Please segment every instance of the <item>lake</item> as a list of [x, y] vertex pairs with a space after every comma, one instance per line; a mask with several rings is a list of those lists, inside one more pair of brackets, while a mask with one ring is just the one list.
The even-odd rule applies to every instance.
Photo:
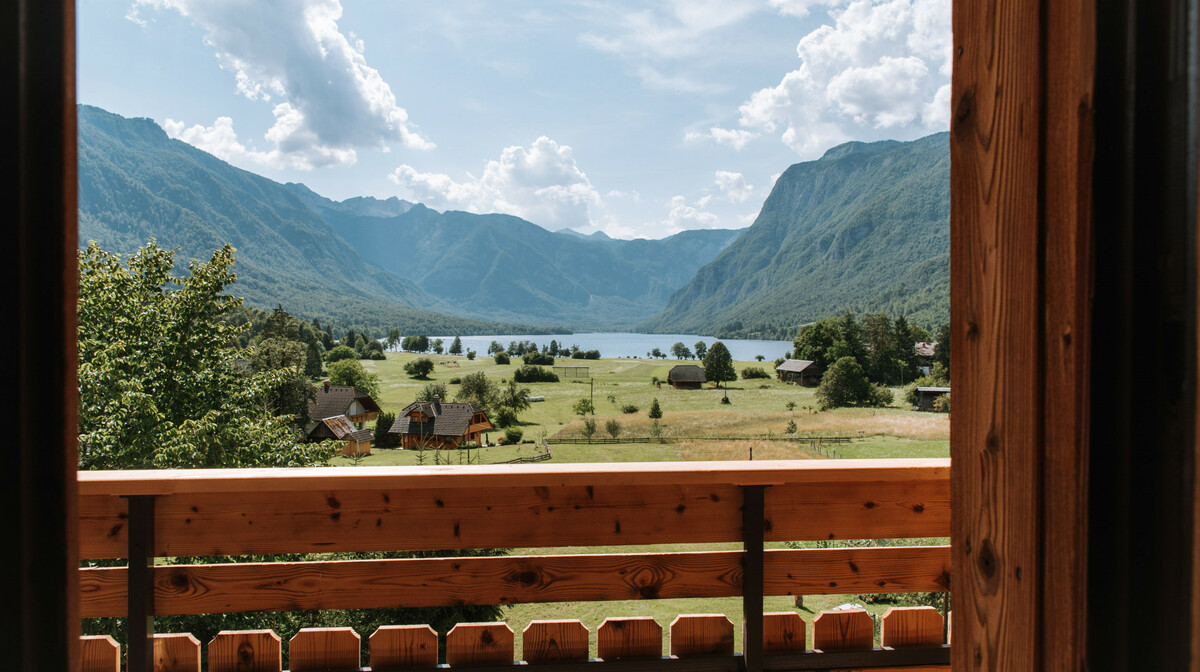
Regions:
[[[658, 348], [671, 360], [670, 347], [680, 341], [693, 351], [695, 343], [702, 340], [709, 346], [718, 340], [725, 344], [735, 361], [753, 361], [756, 355], [761, 355], [768, 361], [787, 356], [793, 345], [790, 341], [719, 339], [694, 335], [670, 334], [611, 333], [577, 333], [565, 335], [504, 335], [460, 336], [465, 351], [472, 350], [485, 357], [491, 341], [497, 341], [506, 347], [512, 341], [532, 341], [540, 347], [555, 339], [561, 347], [576, 345], [582, 350], [598, 350], [603, 358], [630, 357], [645, 358], [652, 349]], [[435, 338], [442, 338], [447, 349], [453, 341], [454, 336], [430, 336], [431, 341]]]

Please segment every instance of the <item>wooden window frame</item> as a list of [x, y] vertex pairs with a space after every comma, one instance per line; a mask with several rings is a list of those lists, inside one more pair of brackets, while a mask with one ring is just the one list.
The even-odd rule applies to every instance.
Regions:
[[[1196, 104], [1197, 0], [953, 0], [951, 259], [955, 404], [952, 431], [954, 530], [954, 665], [959, 670], [1117, 670], [1150, 660], [1157, 669], [1196, 669], [1200, 654], [1196, 460]], [[5, 307], [19, 318], [5, 333], [5, 380], [16, 398], [13, 462], [2, 478], [5, 509], [15, 514], [18, 551], [4, 558], [6, 602], [18, 625], [2, 629], [11, 669], [79, 669], [75, 555], [75, 306], [77, 245], [74, 3], [69, 0], [14, 0], [0, 9], [5, 28], [6, 80], [16, 114], [0, 154], [20, 178], [5, 186], [19, 225], [3, 249]], [[1173, 587], [1190, 608], [1099, 614], [1087, 609], [1103, 594], [1130, 608], [1134, 588]], [[1124, 383], [1149, 378], [1142, 400], [1124, 388], [1108, 399], [1096, 379], [1111, 372]], [[1154, 451], [1144, 451], [1133, 426], [1152, 411]], [[1148, 310], [1133, 297], [1134, 283], [1149, 278], [1158, 301]], [[1150, 333], [1156, 353], [1142, 375], [1137, 334]], [[1131, 532], [1146, 519], [1155, 521], [1152, 535], [1131, 552]], [[1111, 521], [1118, 527], [1115, 545], [1087, 532]], [[1153, 212], [1149, 240], [1134, 213]], [[1147, 637], [1114, 638], [1125, 627]], [[1148, 499], [1138, 497], [1148, 486], [1165, 485]], [[1113, 639], [1147, 645], [1135, 651]]]

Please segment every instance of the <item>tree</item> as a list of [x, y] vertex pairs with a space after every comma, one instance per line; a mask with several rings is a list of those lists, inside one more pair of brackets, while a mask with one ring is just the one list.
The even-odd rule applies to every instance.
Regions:
[[691, 350], [687, 348], [687, 346], [681, 342], [676, 342], [671, 349], [672, 354], [678, 359], [689, 359], [693, 356]]
[[575, 414], [582, 416], [590, 414], [594, 415], [595, 411], [593, 402], [588, 397], [582, 397], [575, 402], [572, 409]]
[[404, 369], [407, 375], [414, 378], [423, 379], [428, 379], [429, 374], [434, 370], [434, 362], [428, 358], [422, 357], [413, 360], [404, 365]]
[[324, 373], [324, 368], [321, 347], [317, 341], [311, 341], [306, 346], [304, 374], [312, 379], [321, 377]]
[[506, 365], [510, 364], [511, 359], [507, 352], [504, 351], [500, 351], [494, 354], [494, 360], [497, 365]]
[[588, 441], [590, 443], [592, 437], [597, 431], [596, 421], [592, 418], [585, 418], [581, 429], [581, 433]]
[[390, 350], [394, 349], [401, 339], [401, 333], [399, 328], [392, 327], [389, 331], [386, 344], [388, 349]]
[[358, 359], [357, 354], [353, 349], [348, 346], [343, 345], [339, 345], [326, 353], [326, 361], [330, 363], [348, 359]]
[[449, 398], [447, 388], [445, 384], [438, 381], [427, 383], [422, 390], [417, 394], [416, 401], [421, 402], [431, 402], [435, 400], [445, 400]]
[[521, 411], [526, 410], [530, 407], [530, 402], [528, 399], [531, 393], [529, 388], [520, 387], [515, 379], [510, 379], [505, 387], [501, 389], [498, 402], [499, 406], [508, 410], [516, 417]]
[[827, 318], [823, 320], [807, 325], [801, 328], [794, 342], [794, 355], [797, 359], [813, 361], [817, 366], [826, 369], [833, 361], [829, 355], [829, 351], [839, 338], [840, 330], [836, 318]]
[[400, 436], [389, 431], [395, 420], [395, 414], [390, 412], [382, 411], [377, 414], [376, 423], [374, 429], [374, 443], [376, 447], [383, 448], [394, 447], [400, 443]]
[[493, 340], [490, 344], [487, 350], [487, 354], [492, 355], [504, 351], [504, 346], [497, 341]]
[[[737, 373], [734, 368], [731, 356], [726, 346], [721, 341], [715, 341], [707, 352], [703, 364], [707, 381], [719, 383], [737, 380]], [[727, 386], [725, 386], [726, 391], [725, 398], [727, 398]]]
[[703, 360], [707, 352], [707, 344], [703, 341], [699, 341], [693, 345], [695, 353], [697, 359]]
[[660, 419], [664, 416], [661, 407], [657, 398], [654, 398], [648, 412], [648, 417], [655, 420]]
[[934, 361], [942, 364], [944, 367], [948, 376], [951, 369], [950, 364], [950, 355], [951, 333], [950, 324], [943, 324], [936, 330], [936, 344], [934, 350]]
[[428, 336], [424, 335], [415, 337], [412, 350], [423, 353], [430, 351], [430, 342]]
[[[303, 343], [278, 336], [271, 336], [260, 341], [255, 347], [251, 356], [251, 367], [257, 373], [274, 372], [281, 374], [280, 379], [271, 394], [268, 404], [273, 414], [295, 417], [298, 425], [302, 426], [308, 423], [308, 404], [315, 401], [315, 391], [304, 373], [306, 348]], [[273, 334], [285, 333], [273, 330]]]
[[349, 359], [331, 363], [328, 367], [330, 382], [335, 385], [350, 386], [373, 397], [378, 396], [379, 390], [378, 376], [367, 372], [358, 360]]
[[443, 354], [444, 350], [444, 343], [443, 339], [437, 338], [432, 341], [431, 346], [434, 353], [439, 354]]
[[161, 249], [152, 241], [130, 257], [108, 253], [93, 243], [79, 253], [78, 312], [79, 465], [83, 469], [114, 469], [259, 466], [304, 466], [326, 462], [332, 452], [332, 443], [307, 444], [297, 441], [291, 416], [272, 414], [269, 401], [281, 382], [295, 374], [277, 370], [245, 372], [246, 353], [233, 345], [249, 325], [231, 325], [223, 318], [243, 302], [223, 292], [236, 279], [230, 268], [234, 262], [234, 250], [229, 244], [216, 251], [208, 262], [191, 261], [184, 276], [173, 275], [174, 251]]
[[845, 357], [838, 360], [826, 371], [816, 392], [816, 397], [822, 409], [836, 408], [847, 406], [869, 406], [890, 404], [892, 400], [892, 392], [881, 386], [872, 386], [861, 366], [853, 357]]
[[448, 352], [453, 355], [459, 355], [463, 354], [463, 347], [462, 342], [460, 337], [456, 336], [449, 349]]
[[660, 349], [656, 347], [650, 351], [649, 356], [655, 358], [665, 358], [666, 356]]
[[463, 377], [460, 388], [455, 397], [455, 401], [470, 403], [483, 410], [489, 412], [496, 407], [498, 396], [495, 384], [482, 372], [475, 372]]
[[605, 429], [615, 441], [618, 438], [622, 431], [622, 426], [620, 422], [615, 419], [610, 419], [605, 424]]

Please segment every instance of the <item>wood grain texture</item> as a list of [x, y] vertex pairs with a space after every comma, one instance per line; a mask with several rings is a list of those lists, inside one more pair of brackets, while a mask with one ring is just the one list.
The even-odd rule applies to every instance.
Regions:
[[435, 668], [438, 663], [438, 635], [429, 625], [409, 625], [407, 626], [381, 626], [369, 638], [370, 655], [369, 664], [372, 670], [393, 670], [423, 668]]
[[183, 634], [154, 634], [153, 639], [153, 648], [154, 672], [200, 672], [200, 642], [190, 634]]
[[952, 11], [954, 42], [951, 105], [951, 338], [953, 354], [954, 421], [951, 425], [953, 575], [958, 637], [967, 645], [953, 647], [954, 668], [979, 672], [1038, 671], [1041, 572], [1040, 537], [1041, 447], [1043, 353], [1040, 207], [1042, 99], [1042, 2], [1035, 0], [954, 0]]
[[943, 641], [943, 627], [944, 621], [940, 613], [934, 607], [891, 607], [883, 616], [881, 627], [881, 646], [896, 648], [919, 646], [940, 646]]
[[806, 624], [799, 614], [794, 612], [772, 612], [763, 614], [763, 653], [803, 653], [807, 646], [807, 637]]
[[647, 658], [657, 658], [662, 656], [663, 647], [662, 628], [652, 617], [634, 617], [632, 618], [607, 618], [597, 630], [597, 655], [605, 660]]
[[670, 654], [681, 657], [703, 655], [732, 655], [734, 648], [734, 625], [724, 614], [679, 615], [670, 625]]
[[589, 630], [579, 620], [540, 620], [530, 622], [522, 632], [522, 659], [531, 664], [564, 661], [587, 662], [589, 647]]
[[446, 635], [446, 662], [451, 666], [508, 665], [514, 663], [514, 633], [506, 623], [459, 623]]
[[1087, 667], [1087, 552], [1090, 421], [1089, 416], [1093, 266], [1092, 170], [1094, 154], [1094, 100], [1096, 45], [1096, 0], [1060, 0], [1045, 4], [1046, 39], [1044, 116], [1043, 185], [1044, 278], [1042, 285], [1044, 379], [1041, 466], [1042, 474], [1042, 612], [1038, 617], [1043, 645], [1038, 669], [1047, 672], [1073, 672]]
[[208, 643], [208, 672], [280, 672], [282, 668], [281, 638], [271, 630], [249, 630], [247, 631], [221, 631]]
[[[473, 488], [180, 493], [156, 499], [156, 554], [160, 556], [218, 555], [256, 553], [420, 550], [473, 548], [724, 542], [741, 540], [740, 489], [729, 484], [636, 486], [618, 485]], [[881, 480], [789, 483], [773, 487], [767, 492], [765, 529], [768, 540], [794, 540], [947, 536], [950, 518], [948, 470], [932, 466], [919, 469], [898, 467], [894, 474], [885, 474], [877, 467], [865, 472]], [[125, 500], [111, 496], [89, 496], [80, 498], [81, 557], [122, 557], [127, 549]], [[835, 471], [828, 474], [844, 478], [847, 473]]]
[[155, 495], [224, 492], [325, 492], [339, 490], [389, 490], [493, 488], [498, 481], [509, 487], [579, 487], [603, 485], [657, 486], [670, 485], [747, 485], [828, 482], [870, 482], [900, 480], [945, 479], [949, 477], [949, 461], [944, 459], [888, 459], [880, 460], [759, 461], [667, 462], [604, 464], [494, 465], [430, 467], [360, 467], [350, 471], [339, 468], [217, 469], [90, 471], [78, 473], [80, 497], [150, 494]]
[[[688, 597], [723, 597], [741, 595], [741, 551], [685, 553], [535, 556], [158, 566], [153, 571], [156, 611], [162, 615], [320, 609], [406, 607], [577, 601], [604, 601]], [[771, 550], [764, 552], [764, 590], [766, 595], [810, 595], [855, 592], [930, 592], [948, 589], [950, 547], [898, 547], [788, 550]], [[90, 568], [81, 570], [81, 611], [85, 617], [123, 616], [126, 608], [126, 568]]]
[[361, 656], [360, 636], [351, 628], [304, 628], [289, 640], [288, 668], [292, 672], [344, 672], [357, 671], [360, 666]]
[[110, 636], [104, 635], [102, 636], [80, 636], [80, 650], [81, 672], [121, 672], [120, 645]]
[[871, 616], [864, 609], [841, 611], [823, 611], [813, 620], [813, 648], [822, 651], [836, 651], [869, 650], [873, 648], [874, 622]]

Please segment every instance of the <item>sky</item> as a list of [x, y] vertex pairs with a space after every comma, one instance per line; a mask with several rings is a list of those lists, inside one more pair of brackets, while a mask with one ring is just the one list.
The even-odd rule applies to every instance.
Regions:
[[282, 182], [301, 182], [334, 201], [357, 196], [400, 197], [435, 209], [514, 214], [554, 231], [563, 228], [621, 238], [656, 238], [696, 228], [742, 228], [751, 224], [779, 174], [796, 162], [818, 159], [827, 149], [851, 140], [913, 139], [948, 129], [951, 53], [950, 0], [668, 0], [636, 3], [590, 0], [523, 1], [307, 0], [80, 0], [77, 11], [78, 100], [125, 116], [152, 118], [170, 134], [237, 166]]

